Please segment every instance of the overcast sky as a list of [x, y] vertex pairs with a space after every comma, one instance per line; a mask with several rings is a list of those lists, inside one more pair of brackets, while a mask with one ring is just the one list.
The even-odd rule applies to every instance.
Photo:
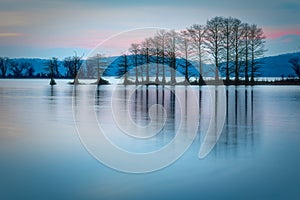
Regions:
[[[156, 27], [180, 30], [185, 28], [193, 24], [205, 24], [207, 20], [215, 16], [230, 16], [240, 18], [243, 22], [254, 23], [263, 28], [264, 32], [268, 39], [266, 45], [269, 50], [267, 55], [273, 55], [290, 52], [300, 51], [300, 0], [253, 0], [249, 1], [235, 0], [187, 0], [183, 1], [175, 0], [128, 1], [124, 0], [111, 0], [107, 1], [97, 0], [92, 1], [78, 0], [54, 0], [50, 1], [26, 0], [0, 0], [0, 56], [19, 57], [39, 57], [46, 58], [55, 56], [62, 58], [66, 56], [73, 55], [75, 49], [79, 54], [83, 53], [87, 54], [100, 43], [112, 36], [124, 32], [137, 28]], [[113, 48], [124, 48], [131, 42], [138, 41], [143, 34], [136, 36], [133, 33], [126, 36], [126, 41], [120, 42], [113, 38], [106, 44], [107, 48], [111, 43], [111, 54], [114, 54]]]

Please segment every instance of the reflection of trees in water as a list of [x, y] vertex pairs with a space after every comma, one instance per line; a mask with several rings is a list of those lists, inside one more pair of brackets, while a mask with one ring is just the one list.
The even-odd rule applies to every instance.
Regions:
[[227, 86], [226, 91], [226, 111], [227, 109], [226, 118], [226, 123], [224, 126], [219, 142], [217, 143], [215, 153], [218, 154], [228, 154], [232, 153], [237, 156], [239, 149], [247, 150], [251, 152], [253, 150], [254, 140], [254, 135], [253, 112], [254, 108], [253, 99], [253, 87], [237, 86]]
[[[164, 125], [160, 132], [156, 136], [160, 138], [164, 144], [169, 142], [174, 137], [179, 125], [178, 120], [180, 120], [180, 105], [176, 96], [175, 86], [166, 87], [164, 86], [149, 86], [145, 85], [143, 86], [138, 86], [134, 89], [133, 93], [131, 93], [134, 86], [125, 86], [118, 95], [118, 98], [123, 101], [122, 105], [120, 109], [127, 109], [133, 122], [140, 126], [147, 126], [150, 122], [151, 119], [149, 115], [150, 113], [150, 108], [158, 104], [162, 106], [165, 110], [163, 113], [157, 105], [152, 112], [154, 120], [164, 120], [164, 113], [165, 113], [167, 117]], [[154, 123], [158, 128], [160, 125], [160, 123]], [[123, 119], [129, 122], [128, 119]]]
[[[118, 97], [120, 100], [120, 109], [128, 109], [131, 119], [137, 124], [141, 126], [145, 126], [150, 122], [149, 109], [154, 105], [159, 104], [163, 106], [167, 115], [166, 121], [163, 129], [156, 135], [162, 144], [168, 143], [175, 135], [180, 123], [187, 132], [189, 131], [189, 120], [192, 120], [189, 114], [192, 109], [199, 109], [199, 121], [197, 144], [201, 145], [202, 140], [207, 131], [209, 120], [214, 120], [214, 129], [216, 133], [219, 127], [218, 122], [220, 116], [218, 112], [223, 112], [218, 102], [226, 100], [226, 118], [222, 133], [213, 151], [217, 154], [236, 154], [240, 148], [252, 149], [254, 141], [253, 125], [253, 109], [254, 111], [253, 96], [253, 87], [230, 86], [226, 86], [226, 99], [222, 98], [217, 85], [210, 95], [206, 86], [199, 87], [199, 108], [197, 108], [189, 103], [189, 98], [192, 98], [190, 91], [196, 88], [169, 86], [145, 86], [120, 86], [118, 93]], [[99, 89], [96, 94], [96, 104], [99, 106], [104, 98], [108, 96], [107, 91]], [[158, 107], [156, 107], [156, 119], [163, 119], [164, 112], [159, 112]], [[133, 93], [131, 93], [132, 87], [136, 87]], [[181, 111], [183, 114], [184, 119], [181, 119]], [[130, 119], [124, 119], [125, 123]]]

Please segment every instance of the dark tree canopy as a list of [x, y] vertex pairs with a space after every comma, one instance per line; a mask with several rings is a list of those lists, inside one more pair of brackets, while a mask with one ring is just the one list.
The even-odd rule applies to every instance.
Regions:
[[289, 62], [292, 66], [292, 70], [293, 69], [295, 74], [296, 74], [299, 79], [300, 79], [300, 61], [298, 57], [294, 57], [296, 58], [291, 58], [289, 61]]

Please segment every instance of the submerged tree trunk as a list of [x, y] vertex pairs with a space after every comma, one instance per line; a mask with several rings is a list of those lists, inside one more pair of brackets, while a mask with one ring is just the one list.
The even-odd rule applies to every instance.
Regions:
[[51, 78], [50, 83], [48, 84], [52, 85], [56, 85], [56, 83], [54, 79], [55, 78]]

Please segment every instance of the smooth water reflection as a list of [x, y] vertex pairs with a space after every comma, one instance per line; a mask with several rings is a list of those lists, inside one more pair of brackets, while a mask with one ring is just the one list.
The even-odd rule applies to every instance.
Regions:
[[[135, 138], [129, 137], [117, 127], [116, 122], [112, 119], [109, 120], [107, 130], [104, 126], [104, 131], [109, 133], [107, 136], [111, 138], [113, 142], [127, 150], [135, 152], [145, 152], [157, 150], [170, 142], [174, 137], [179, 125], [186, 127], [185, 132], [189, 133], [188, 126], [188, 122], [195, 119], [195, 116], [190, 116], [191, 111], [197, 109], [199, 116], [199, 124], [195, 144], [199, 149], [206, 133], [207, 134], [211, 121], [215, 122], [212, 130], [216, 132], [218, 128], [223, 128], [221, 140], [218, 143], [218, 148], [224, 148], [238, 150], [235, 146], [242, 143], [253, 144], [255, 135], [253, 131], [254, 126], [253, 121], [253, 87], [246, 88], [230, 87], [221, 86], [217, 87], [212, 86], [199, 88], [197, 87], [182, 87], [144, 86], [136, 88], [134, 86], [128, 86], [126, 87], [120, 86], [114, 90], [119, 103], [114, 105], [117, 110], [129, 110], [129, 116], [122, 118], [124, 124], [129, 124], [132, 120], [139, 126], [147, 126], [151, 120], [149, 117], [149, 110], [151, 106], [159, 104], [164, 107], [166, 114], [166, 118], [165, 123], [162, 129], [158, 131], [156, 137], [149, 138], [148, 140], [135, 140]], [[96, 110], [100, 125], [107, 119], [111, 109], [111, 100], [113, 91], [109, 88], [102, 87], [97, 89], [96, 96]], [[192, 98], [191, 91], [198, 94], [199, 105], [194, 105], [189, 103], [189, 98]], [[160, 126], [163, 119], [164, 112], [156, 112], [156, 123]], [[226, 117], [224, 126], [217, 127], [220, 116], [221, 111]], [[223, 110], [219, 106], [218, 101], [223, 101], [228, 102]], [[226, 95], [221, 97], [220, 93], [221, 88], [226, 90]], [[92, 97], [93, 89], [90, 93], [90, 98]], [[115, 124], [115, 129], [112, 129], [112, 124]], [[246, 142], [250, 137], [252, 142]], [[181, 114], [188, 117], [181, 118]], [[229, 152], [221, 150], [222, 153]], [[133, 89], [134, 93], [130, 94]]]
[[[164, 106], [167, 116], [165, 125], [157, 135], [146, 140], [139, 140], [128, 136], [112, 125], [107, 116], [111, 104], [112, 86], [101, 86], [98, 91], [88, 85], [78, 85], [75, 90], [77, 100], [92, 98], [99, 123], [103, 123], [110, 132], [109, 137], [117, 145], [133, 152], [145, 152], [157, 150], [170, 142], [181, 121], [190, 120], [189, 109], [196, 109], [199, 113], [199, 126], [195, 141], [188, 150], [177, 162], [166, 168], [156, 172], [137, 175], [122, 173], [108, 168], [91, 157], [83, 147], [76, 132], [72, 110], [72, 99], [73, 87], [63, 80], [59, 80], [57, 86], [51, 88], [48, 84], [48, 80], [0, 80], [0, 199], [143, 199], [166, 198], [179, 199], [188, 198], [201, 199], [298, 199], [300, 180], [300, 146], [299, 125], [300, 87], [290, 87], [259, 86], [254, 87], [234, 86], [226, 87], [226, 118], [220, 139], [210, 154], [203, 160], [198, 159], [199, 148], [211, 120], [217, 120], [215, 114], [221, 109], [214, 109], [215, 102], [223, 100], [218, 92], [209, 94], [208, 87], [180, 87], [144, 86], [136, 90], [132, 95], [128, 94], [129, 87], [118, 87], [115, 93], [121, 108], [126, 105], [126, 99], [130, 99], [128, 106], [132, 120], [138, 125], [145, 126], [149, 123], [149, 110], [152, 104], [160, 104]], [[197, 107], [189, 104], [189, 90], [195, 91], [201, 101]], [[182, 119], [180, 114], [187, 114], [188, 118]], [[160, 115], [164, 112], [155, 112]]]

